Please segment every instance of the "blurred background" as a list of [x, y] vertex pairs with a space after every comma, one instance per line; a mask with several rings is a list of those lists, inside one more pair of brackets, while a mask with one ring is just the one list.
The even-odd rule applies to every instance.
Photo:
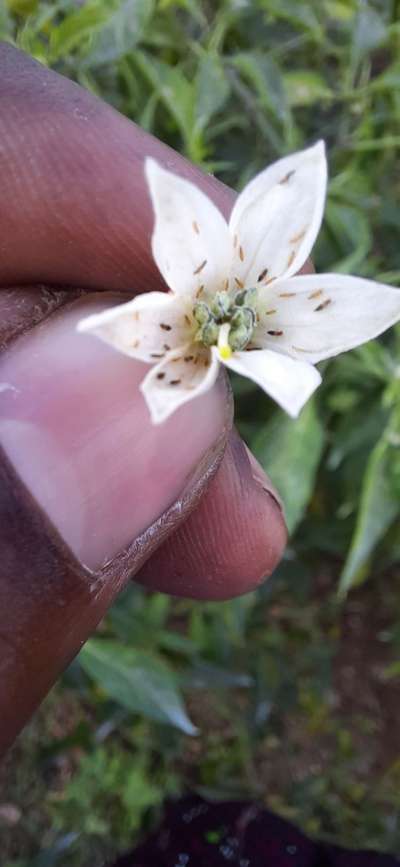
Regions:
[[[400, 851], [400, 537], [400, 327], [383, 338], [324, 365], [324, 383], [297, 421], [290, 420], [247, 380], [234, 382], [238, 426], [283, 496], [291, 535], [284, 562], [260, 591], [225, 604], [199, 604], [148, 594], [132, 584], [40, 709], [0, 773], [0, 834], [2, 867], [94, 867], [137, 840], [139, 831], [153, 826], [164, 798], [190, 788], [210, 797], [251, 797], [295, 822], [310, 834], [350, 845]], [[230, 185], [239, 188], [269, 161], [323, 137], [327, 141], [331, 177], [325, 224], [313, 256], [318, 269], [348, 272], [400, 284], [400, 4], [394, 0], [79, 0], [1, 0], [0, 35], [81, 84]]]

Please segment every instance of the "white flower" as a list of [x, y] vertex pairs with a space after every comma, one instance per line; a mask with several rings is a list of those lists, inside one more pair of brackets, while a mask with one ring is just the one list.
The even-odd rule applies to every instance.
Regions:
[[357, 277], [331, 274], [294, 276], [308, 258], [321, 224], [326, 190], [327, 169], [323, 141], [313, 147], [280, 160], [256, 176], [237, 198], [228, 224], [211, 200], [193, 184], [165, 170], [152, 159], [147, 159], [145, 169], [155, 214], [155, 225], [152, 241], [154, 259], [171, 292], [141, 294], [131, 301], [79, 322], [79, 330], [95, 334], [125, 354], [153, 365], [140, 385], [154, 423], [160, 423], [183, 404], [208, 390], [215, 382], [220, 362], [235, 372], [251, 378], [291, 415], [295, 417], [322, 380], [314, 364], [373, 338], [400, 319], [400, 290]]

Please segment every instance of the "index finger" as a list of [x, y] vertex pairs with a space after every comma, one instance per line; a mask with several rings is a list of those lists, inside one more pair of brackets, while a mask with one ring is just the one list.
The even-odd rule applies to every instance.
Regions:
[[23, 56], [10, 45], [3, 43], [0, 47], [1, 78], [0, 87], [0, 169], [3, 181], [0, 203], [0, 285], [44, 283], [143, 291], [160, 285], [161, 277], [150, 255], [150, 239], [153, 217], [142, 168], [144, 156], [153, 155], [167, 167], [197, 183], [214, 201], [225, 215], [230, 212], [235, 194], [211, 176], [206, 175], [171, 149], [137, 127], [109, 106], [78, 86], [49, 70], [30, 58]]

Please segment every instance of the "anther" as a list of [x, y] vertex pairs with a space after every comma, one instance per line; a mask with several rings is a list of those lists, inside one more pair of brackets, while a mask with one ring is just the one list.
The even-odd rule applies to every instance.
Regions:
[[205, 260], [194, 270], [193, 274], [196, 275], [200, 273], [204, 268], [207, 263], [207, 260]]
[[332, 303], [332, 302], [330, 298], [328, 298], [320, 304], [315, 308], [314, 307], [314, 312], [318, 312], [323, 310]]

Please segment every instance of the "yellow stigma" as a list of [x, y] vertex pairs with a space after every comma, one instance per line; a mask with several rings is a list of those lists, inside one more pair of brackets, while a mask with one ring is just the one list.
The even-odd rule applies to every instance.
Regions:
[[231, 326], [230, 323], [224, 323], [220, 328], [218, 338], [218, 348], [220, 357], [224, 360], [228, 360], [232, 355], [232, 350], [228, 342], [228, 338]]

